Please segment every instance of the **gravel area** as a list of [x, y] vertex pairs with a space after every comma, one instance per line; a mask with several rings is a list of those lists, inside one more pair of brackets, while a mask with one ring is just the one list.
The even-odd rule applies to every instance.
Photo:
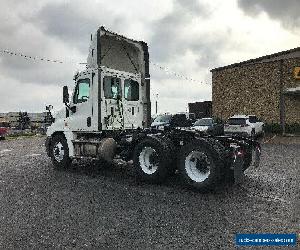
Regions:
[[[204, 194], [184, 189], [176, 175], [168, 180], [164, 185], [154, 185], [139, 183], [135, 179], [131, 168], [120, 164], [110, 168], [98, 166], [97, 164], [75, 164], [73, 168], [66, 170], [55, 170], [44, 150], [44, 136], [0, 141], [0, 249], [43, 249], [47, 248], [88, 249], [116, 249], [235, 249], [235, 233], [299, 233], [299, 199], [300, 143], [282, 144], [263, 144], [261, 164], [260, 168], [247, 170], [245, 181], [239, 186], [225, 185], [214, 193]], [[262, 249], [274, 249], [266, 246]]]

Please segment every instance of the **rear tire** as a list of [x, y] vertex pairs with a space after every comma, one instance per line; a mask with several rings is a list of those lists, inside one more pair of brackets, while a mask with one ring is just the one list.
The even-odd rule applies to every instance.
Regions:
[[196, 140], [182, 147], [179, 154], [179, 169], [181, 178], [184, 183], [189, 187], [196, 190], [201, 191], [209, 191], [215, 189], [219, 183], [221, 179], [221, 173], [223, 166], [224, 168], [221, 158], [221, 154], [209, 143], [204, 141]]
[[159, 183], [163, 182], [166, 178], [172, 172], [173, 166], [171, 166], [172, 160], [172, 147], [169, 140], [164, 140], [163, 138], [153, 137], [149, 137], [144, 139], [138, 143], [134, 150], [133, 157], [133, 163], [137, 177], [140, 180], [149, 182], [154, 183]]
[[50, 151], [50, 156], [53, 164], [55, 168], [66, 168], [70, 166], [71, 164], [71, 160], [69, 156], [69, 150], [67, 142], [64, 136], [62, 135], [57, 135], [51, 140]]

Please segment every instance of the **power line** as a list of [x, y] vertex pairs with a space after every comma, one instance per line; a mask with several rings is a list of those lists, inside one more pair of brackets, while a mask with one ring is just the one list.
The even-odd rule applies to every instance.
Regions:
[[150, 60], [150, 64], [151, 64], [156, 67], [165, 72], [166, 74], [170, 74], [176, 76], [176, 77], [181, 78], [185, 80], [194, 82], [199, 83], [205, 84], [205, 82], [194, 79], [182, 74], [180, 74], [174, 71], [172, 71], [168, 68], [159, 64], [155, 63], [151, 61]]
[[[46, 62], [62, 64], [67, 63], [66, 61], [59, 60], [42, 57], [36, 56], [26, 55], [22, 53], [13, 51], [11, 50], [4, 49], [0, 49], [0, 53], [5, 54], [12, 56], [17, 56], [23, 58], [27, 60], [31, 60], [35, 61]], [[169, 75], [173, 75], [184, 80], [193, 82], [197, 83], [206, 84], [205, 82], [191, 78], [185, 75], [177, 73], [177, 72], [171, 70], [167, 67], [161, 65], [157, 63], [150, 61], [149, 63], [154, 66], [163, 71], [167, 74]], [[84, 64], [82, 63], [76, 63], [79, 64]]]
[[28, 59], [31, 60], [41, 61], [55, 63], [63, 64], [64, 62], [59, 60], [55, 60], [42, 57], [26, 55], [18, 52], [14, 52], [9, 50], [5, 50], [1, 49], [0, 52], [1, 53], [7, 54], [13, 56], [18, 56], [28, 60]]

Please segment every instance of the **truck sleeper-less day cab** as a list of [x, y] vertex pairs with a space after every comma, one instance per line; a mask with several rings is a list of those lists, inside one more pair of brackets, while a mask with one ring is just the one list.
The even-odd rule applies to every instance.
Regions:
[[190, 187], [200, 190], [209, 190], [216, 187], [224, 177], [229, 176], [237, 181], [241, 179], [244, 170], [249, 167], [255, 155], [255, 165], [259, 165], [260, 145], [255, 141], [224, 136], [214, 137], [193, 130], [173, 127], [164, 127], [160, 129], [150, 127], [151, 117], [149, 61], [148, 47], [146, 43], [132, 40], [108, 31], [101, 26], [92, 38], [87, 61], [87, 69], [75, 75], [75, 87], [71, 99], [69, 96], [67, 87], [63, 87], [63, 100], [66, 106], [56, 117], [54, 123], [47, 129], [46, 149], [55, 167], [66, 167], [70, 165], [73, 159], [93, 159], [102, 162], [111, 163], [114, 158], [118, 157], [126, 161], [132, 160], [138, 179], [155, 183], [162, 182], [171, 174], [178, 170], [183, 182]]

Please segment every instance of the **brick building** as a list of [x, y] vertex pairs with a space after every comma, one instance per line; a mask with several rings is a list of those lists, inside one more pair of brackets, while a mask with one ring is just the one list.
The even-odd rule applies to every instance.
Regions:
[[255, 114], [268, 124], [275, 123], [280, 124], [284, 130], [286, 124], [300, 124], [300, 47], [293, 49], [273, 54], [218, 68], [212, 69], [212, 102], [213, 116], [219, 117], [223, 119], [227, 119], [234, 114]]

